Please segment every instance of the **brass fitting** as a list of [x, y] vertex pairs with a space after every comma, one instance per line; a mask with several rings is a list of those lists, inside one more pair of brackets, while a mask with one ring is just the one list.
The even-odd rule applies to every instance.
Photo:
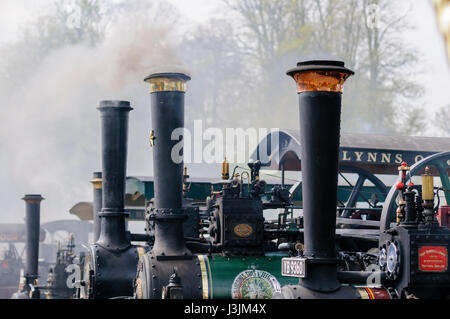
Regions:
[[222, 165], [222, 179], [224, 180], [228, 180], [230, 176], [229, 175], [229, 163], [225, 157], [223, 162]]
[[186, 92], [186, 82], [190, 80], [189, 76], [182, 73], [158, 73], [150, 76], [145, 79], [145, 82], [149, 83], [150, 87], [150, 93], [161, 92], [172, 92], [170, 91]]
[[102, 179], [100, 178], [95, 178], [90, 181], [93, 185], [94, 189], [102, 189]]
[[433, 201], [434, 199], [434, 189], [433, 176], [430, 172], [430, 168], [428, 166], [425, 168], [425, 172], [422, 176], [422, 198], [425, 202], [426, 200]]

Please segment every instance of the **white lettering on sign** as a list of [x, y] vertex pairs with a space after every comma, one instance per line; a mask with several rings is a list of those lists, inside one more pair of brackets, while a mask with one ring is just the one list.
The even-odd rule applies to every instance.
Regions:
[[362, 160], [361, 158], [364, 153], [362, 152], [355, 152], [355, 154], [357, 157], [358, 158], [355, 160], [359, 161], [363, 161]]
[[348, 151], [343, 151], [343, 159], [341, 160], [345, 161], [349, 161], [352, 159], [348, 157], [347, 156]]
[[282, 261], [282, 276], [305, 278], [306, 274], [306, 260], [303, 258], [283, 258]]
[[377, 160], [377, 154], [379, 153], [374, 152], [376, 153], [373, 153], [369, 152], [368, 155], [368, 162], [376, 162]]
[[391, 153], [382, 153], [381, 156], [382, 160], [380, 161], [383, 163], [390, 163], [391, 159]]
[[424, 157], [421, 155], [417, 155], [415, 158], [415, 163], [417, 163], [417, 162], [422, 160]]

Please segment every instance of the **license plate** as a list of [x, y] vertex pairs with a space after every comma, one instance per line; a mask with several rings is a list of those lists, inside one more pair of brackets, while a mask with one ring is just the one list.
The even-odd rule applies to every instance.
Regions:
[[306, 276], [306, 259], [304, 258], [283, 258], [282, 261], [282, 276], [292, 277], [305, 278]]

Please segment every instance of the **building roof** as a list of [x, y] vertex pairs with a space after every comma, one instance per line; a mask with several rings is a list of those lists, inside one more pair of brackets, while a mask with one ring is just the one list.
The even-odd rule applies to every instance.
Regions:
[[[347, 133], [341, 133], [339, 162], [349, 165], [362, 168], [375, 174], [397, 174], [397, 167], [404, 161], [411, 165], [433, 154], [450, 151], [450, 138], [438, 137], [395, 136], [391, 135]], [[261, 160], [261, 162], [270, 163], [269, 169], [276, 169], [281, 170], [281, 164], [283, 163], [286, 170], [301, 170], [301, 139], [298, 130], [280, 130], [276, 134], [272, 133], [268, 134], [260, 143], [257, 148], [251, 156], [252, 160]], [[261, 150], [269, 149], [266, 156]]]

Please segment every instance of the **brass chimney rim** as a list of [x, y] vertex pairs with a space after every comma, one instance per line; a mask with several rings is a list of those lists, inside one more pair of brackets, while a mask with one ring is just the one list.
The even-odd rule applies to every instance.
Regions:
[[186, 82], [191, 80], [190, 76], [183, 73], [174, 73], [169, 72], [165, 73], [155, 73], [148, 76], [143, 80], [150, 84], [150, 93], [161, 92], [169, 92], [171, 91], [186, 92]]
[[309, 60], [311, 61], [298, 62], [297, 67], [288, 71], [287, 75], [291, 76], [295, 81], [298, 89], [298, 93], [318, 91], [324, 91], [342, 93], [343, 91], [343, 85], [347, 78], [355, 73], [351, 70], [346, 68], [344, 62], [340, 61], [322, 60]]

